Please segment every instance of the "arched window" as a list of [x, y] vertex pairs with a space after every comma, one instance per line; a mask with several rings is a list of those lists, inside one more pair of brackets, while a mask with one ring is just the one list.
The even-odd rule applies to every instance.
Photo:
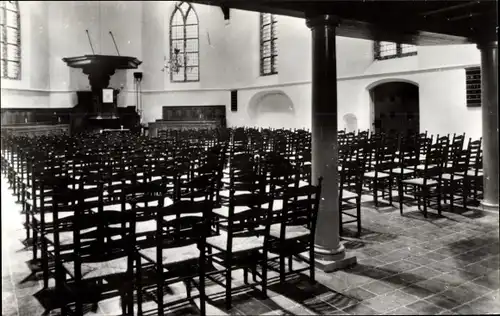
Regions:
[[175, 56], [177, 50], [181, 66], [179, 67], [178, 71], [171, 72], [171, 81], [176, 82], [182, 82], [199, 81], [199, 24], [197, 15], [192, 5], [186, 2], [177, 3], [175, 10], [173, 11], [170, 23], [170, 57]]
[[20, 28], [20, 18], [18, 1], [1, 1], [1, 19], [0, 24], [1, 40], [1, 78], [14, 79], [19, 80], [21, 75]]
[[268, 13], [261, 13], [260, 16], [260, 70], [261, 76], [277, 74], [278, 73], [277, 66], [277, 59], [278, 55], [277, 50], [277, 32], [276, 28], [277, 24], [277, 20], [275, 15]]

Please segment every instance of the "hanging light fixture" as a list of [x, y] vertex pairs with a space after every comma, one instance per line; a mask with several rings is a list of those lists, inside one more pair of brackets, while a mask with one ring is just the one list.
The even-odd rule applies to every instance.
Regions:
[[164, 59], [165, 63], [162, 69], [162, 71], [167, 71], [170, 73], [179, 73], [180, 69], [184, 66], [185, 62], [187, 65], [187, 54], [185, 53], [181, 53], [179, 48], [174, 48], [174, 50], [169, 60], [167, 60], [166, 56]]

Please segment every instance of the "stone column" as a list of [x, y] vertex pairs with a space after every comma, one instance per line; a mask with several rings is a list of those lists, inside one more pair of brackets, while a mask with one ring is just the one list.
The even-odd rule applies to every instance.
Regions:
[[498, 165], [499, 161], [498, 132], [499, 134], [498, 123], [498, 48], [497, 42], [480, 43], [478, 47], [481, 53], [481, 62], [482, 114], [483, 179], [483, 199], [482, 204], [484, 208], [498, 211], [499, 207], [499, 170]]
[[355, 257], [345, 262], [346, 257], [344, 247], [340, 242], [339, 231], [338, 186], [337, 168], [338, 164], [337, 129], [337, 83], [336, 60], [336, 45], [335, 30], [338, 23], [337, 18], [331, 15], [321, 15], [306, 19], [306, 24], [312, 31], [312, 156], [312, 173], [313, 181], [317, 181], [318, 177], [323, 176], [322, 195], [315, 234], [316, 246], [316, 257], [318, 265], [325, 270], [330, 271], [340, 268], [355, 261]]

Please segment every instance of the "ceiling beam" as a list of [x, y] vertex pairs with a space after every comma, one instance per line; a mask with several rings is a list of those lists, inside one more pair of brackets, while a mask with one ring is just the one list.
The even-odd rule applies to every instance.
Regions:
[[224, 16], [224, 20], [230, 20], [230, 8], [223, 5], [220, 6], [220, 7], [222, 11]]
[[471, 6], [476, 5], [480, 3], [480, 1], [470, 1], [472, 2], [468, 2], [459, 4], [452, 6], [445, 7], [440, 9], [429, 11], [421, 13], [420, 15], [424, 16], [428, 16], [435, 15], [440, 13], [447, 12], [459, 9], [464, 8]]

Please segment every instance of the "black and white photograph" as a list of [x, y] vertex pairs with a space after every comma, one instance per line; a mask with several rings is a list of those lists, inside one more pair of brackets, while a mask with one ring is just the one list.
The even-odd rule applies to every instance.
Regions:
[[192, 1], [0, 1], [1, 127], [1, 224], [2, 316], [367, 315], [469, 315], [500, 314], [499, 120], [498, 115], [498, 0], [196, 0]]

